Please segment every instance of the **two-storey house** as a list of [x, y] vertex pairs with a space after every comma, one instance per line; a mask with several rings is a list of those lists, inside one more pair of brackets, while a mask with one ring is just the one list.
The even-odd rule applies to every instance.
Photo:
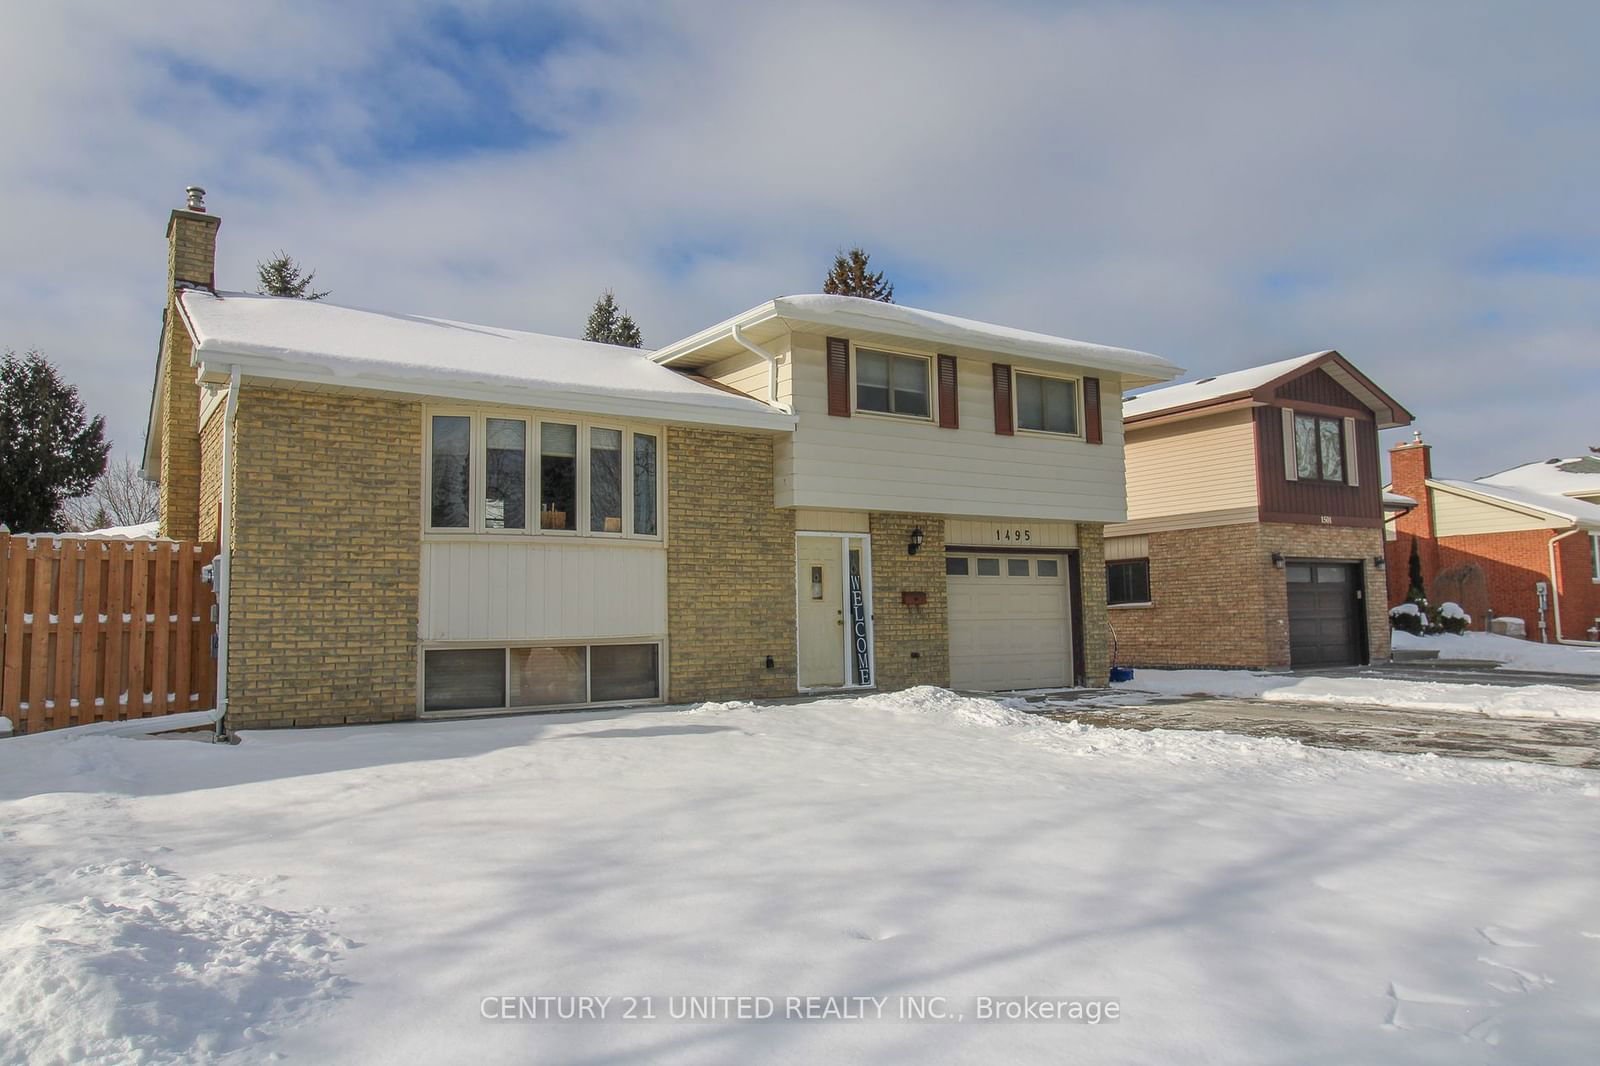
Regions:
[[1145, 392], [1124, 402], [1129, 519], [1105, 529], [1107, 583], [1113, 639], [1120, 664], [1157, 667], [1310, 667], [1360, 664], [1390, 653], [1385, 582], [1384, 510], [1378, 431], [1410, 424], [1411, 414], [1339, 353], [1327, 351]]
[[168, 228], [171, 294], [159, 359], [145, 469], [161, 482], [163, 535], [218, 538], [219, 702], [235, 728], [941, 685], [986, 689], [1105, 683], [1108, 661], [1101, 528], [1124, 517], [1121, 393], [1173, 378], [1179, 369], [1156, 357], [864, 300], [814, 295], [777, 299], [653, 353], [504, 329], [217, 290], [213, 276], [217, 219], [198, 202], [172, 213]]

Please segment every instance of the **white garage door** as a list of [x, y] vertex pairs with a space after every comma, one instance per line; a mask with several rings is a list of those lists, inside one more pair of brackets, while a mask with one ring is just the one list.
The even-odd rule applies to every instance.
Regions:
[[1069, 627], [1066, 559], [1062, 556], [985, 555], [981, 553], [954, 553], [946, 555], [952, 684], [957, 689], [994, 690], [1067, 686], [1072, 677]]

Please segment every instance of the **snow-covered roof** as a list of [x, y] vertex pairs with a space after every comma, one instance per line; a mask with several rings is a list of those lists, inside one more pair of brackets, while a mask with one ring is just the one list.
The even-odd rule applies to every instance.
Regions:
[[1208, 408], [1228, 402], [1247, 400], [1260, 390], [1299, 371], [1318, 365], [1374, 412], [1380, 429], [1409, 424], [1411, 415], [1333, 350], [1324, 350], [1267, 364], [1150, 390], [1125, 400], [1123, 404], [1124, 420], [1133, 421], [1190, 411], [1201, 412]]
[[1463, 481], [1443, 479], [1429, 479], [1428, 484], [1453, 490], [1494, 503], [1509, 505], [1514, 509], [1537, 512], [1587, 528], [1600, 530], [1600, 504], [1589, 503], [1563, 496], [1534, 492], [1523, 489], [1477, 481]]
[[1129, 418], [1200, 405], [1249, 393], [1329, 353], [1317, 352], [1260, 366], [1243, 369], [1148, 391], [1124, 401], [1123, 408], [1124, 417]]
[[1556, 458], [1522, 465], [1478, 479], [1482, 483], [1517, 488], [1545, 494], [1568, 496], [1600, 495], [1600, 456], [1589, 455], [1572, 458]]
[[741, 332], [768, 323], [782, 323], [790, 327], [817, 327], [917, 341], [948, 348], [1012, 356], [1118, 373], [1129, 387], [1168, 381], [1183, 372], [1181, 368], [1158, 356], [1134, 350], [1091, 343], [895, 304], [855, 297], [821, 294], [802, 294], [776, 298], [656, 351], [652, 357], [659, 363], [686, 366], [704, 365], [710, 359], [702, 354], [730, 336], [736, 326]]
[[204, 376], [225, 376], [235, 365], [248, 375], [322, 384], [682, 422], [780, 430], [794, 428], [795, 418], [754, 399], [715, 389], [657, 364], [640, 350], [489, 326], [312, 301], [240, 293], [187, 290], [178, 301], [195, 343], [194, 357]]
[[1418, 501], [1411, 497], [1385, 490], [1382, 496], [1383, 507], [1387, 510], [1404, 510], [1418, 507]]

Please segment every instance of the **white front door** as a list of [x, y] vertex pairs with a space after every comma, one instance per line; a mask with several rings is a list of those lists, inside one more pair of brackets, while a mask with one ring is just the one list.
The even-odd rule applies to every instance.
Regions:
[[811, 535], [797, 535], [796, 566], [798, 657], [798, 685], [801, 689], [871, 685], [870, 552], [867, 536]]
[[1067, 563], [1064, 555], [1032, 556], [973, 552], [946, 555], [952, 687], [959, 689], [984, 690], [1061, 687], [1072, 683]]
[[845, 648], [844, 586], [841, 573], [843, 558], [838, 537], [797, 537], [798, 642], [798, 685], [803, 688], [841, 686], [844, 682]]

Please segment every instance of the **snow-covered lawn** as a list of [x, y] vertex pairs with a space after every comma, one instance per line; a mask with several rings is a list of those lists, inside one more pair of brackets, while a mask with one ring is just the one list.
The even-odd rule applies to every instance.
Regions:
[[1547, 644], [1494, 634], [1474, 633], [1455, 635], [1416, 636], [1402, 631], [1393, 631], [1393, 641], [1395, 648], [1437, 650], [1442, 658], [1499, 662], [1506, 668], [1526, 671], [1594, 675], [1600, 675], [1600, 647]]
[[[238, 746], [65, 733], [0, 741], [0, 1062], [255, 1062], [344, 1063], [967, 1062], [1593, 1062], [1600, 1008], [1600, 775], [1578, 770], [1320, 750], [1226, 734], [1097, 730], [931, 689], [778, 708], [712, 704], [689, 711], [537, 717], [247, 734]], [[613, 997], [604, 1022], [484, 1021], [486, 996], [652, 996], [657, 1021], [621, 1020], [625, 1002]], [[938, 995], [963, 1021], [784, 1021], [788, 996], [880, 996], [893, 1017], [903, 995]], [[1114, 997], [1122, 1018], [1100, 1024], [976, 1022], [977, 996]], [[772, 996], [779, 1021], [672, 1022], [669, 996]]]
[[1403, 680], [1384, 677], [1299, 675], [1238, 670], [1173, 670], [1137, 669], [1133, 681], [1114, 684], [1114, 690], [1167, 695], [1203, 695], [1298, 703], [1358, 704], [1405, 709], [1485, 714], [1500, 717], [1557, 718], [1600, 721], [1600, 690], [1544, 684], [1518, 686]]

